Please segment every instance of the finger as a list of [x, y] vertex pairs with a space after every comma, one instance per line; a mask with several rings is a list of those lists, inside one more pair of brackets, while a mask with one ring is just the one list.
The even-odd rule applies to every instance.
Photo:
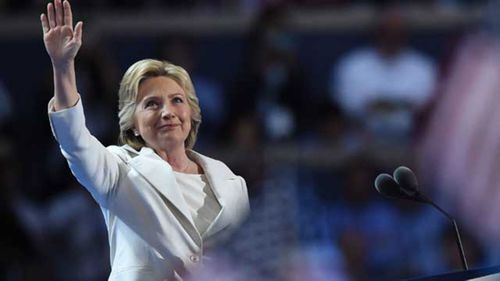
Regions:
[[40, 17], [41, 25], [42, 23], [42, 28], [44, 33], [48, 32], [50, 29], [48, 21], [46, 15], [42, 13]]
[[77, 42], [81, 43], [82, 35], [83, 23], [84, 22], [80, 21], [76, 24], [75, 28], [73, 41], [74, 39]]
[[63, 19], [63, 10], [61, 0], [55, 0], [54, 4], [55, 6], [55, 15], [56, 23], [58, 26], [62, 26], [64, 24]]
[[56, 27], [56, 23], [54, 15], [54, 8], [52, 3], [49, 3], [47, 6], [47, 12], [48, 20], [50, 28], [54, 28]]
[[65, 0], [63, 3], [64, 13], [64, 25], [69, 25], [67, 26], [73, 27], [73, 21], [71, 7], [69, 2]]

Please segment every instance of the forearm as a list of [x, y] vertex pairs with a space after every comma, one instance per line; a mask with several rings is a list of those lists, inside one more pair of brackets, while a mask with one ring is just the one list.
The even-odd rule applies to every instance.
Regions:
[[77, 102], [79, 98], [76, 85], [76, 78], [75, 71], [74, 60], [72, 60], [67, 63], [57, 65], [53, 64], [54, 91], [54, 97], [55, 99], [54, 108], [56, 111], [74, 106]]

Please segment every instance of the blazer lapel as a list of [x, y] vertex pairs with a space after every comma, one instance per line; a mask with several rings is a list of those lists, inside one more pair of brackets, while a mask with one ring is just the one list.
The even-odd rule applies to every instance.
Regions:
[[236, 177], [226, 166], [219, 163], [219, 162], [188, 149], [188, 154], [203, 168], [205, 175], [219, 204], [222, 207], [216, 217], [208, 227], [203, 236], [205, 237], [210, 235], [216, 232], [220, 229], [219, 224], [226, 222], [220, 220], [224, 211], [225, 211], [226, 207], [224, 200], [222, 187], [227, 185], [228, 181], [232, 181]]
[[229, 180], [236, 176], [226, 168], [224, 169], [221, 164], [217, 163], [212, 159], [202, 155], [192, 150], [188, 150], [188, 155], [195, 160], [198, 164], [202, 166], [203, 170], [220, 206], [223, 208], [224, 204], [221, 187]]
[[[151, 148], [143, 147], [136, 157], [134, 157], [127, 163], [135, 170], [151, 185], [167, 199], [180, 213], [185, 221], [181, 222], [195, 242], [200, 246], [202, 246], [201, 235], [196, 228], [188, 207], [175, 179], [171, 166], [157, 155]], [[202, 237], [207, 237], [225, 228], [227, 223], [222, 218], [226, 209], [223, 195], [224, 191], [221, 187], [229, 185], [236, 177], [226, 166], [217, 161], [188, 149], [188, 155], [200, 165], [201, 165], [212, 190], [221, 208], [216, 217], [209, 226]], [[130, 151], [137, 153], [137, 152], [130, 147]]]
[[159, 157], [151, 148], [143, 147], [138, 156], [134, 157], [129, 161], [129, 165], [134, 169], [151, 185], [159, 192], [180, 212], [187, 223], [183, 223], [194, 240], [200, 245], [201, 245], [200, 235], [196, 229], [187, 205], [174, 177], [172, 169], [170, 165]]

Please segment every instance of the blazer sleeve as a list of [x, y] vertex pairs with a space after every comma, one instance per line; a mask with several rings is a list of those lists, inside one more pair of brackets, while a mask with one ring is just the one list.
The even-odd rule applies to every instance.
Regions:
[[49, 119], [53, 135], [59, 144], [62, 154], [66, 159], [73, 174], [77, 179], [92, 195], [98, 203], [105, 206], [114, 189], [117, 185], [119, 177], [119, 158], [109, 151], [90, 133], [85, 124], [85, 119], [81, 97], [75, 106], [55, 112], [53, 106], [54, 98], [49, 103]]
[[241, 209], [239, 213], [238, 221], [239, 223], [237, 224], [241, 224], [249, 215], [251, 210], [250, 207], [248, 193], [246, 182], [243, 177], [239, 176], [238, 177], [241, 182], [241, 194], [239, 197], [239, 201], [240, 201], [238, 205]]

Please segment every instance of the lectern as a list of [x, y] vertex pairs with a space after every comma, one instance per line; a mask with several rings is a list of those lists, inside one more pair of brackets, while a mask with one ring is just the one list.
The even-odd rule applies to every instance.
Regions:
[[463, 281], [467, 280], [480, 281], [500, 281], [500, 266], [477, 269], [462, 271], [451, 272], [449, 273], [432, 276], [417, 278], [408, 279], [405, 281]]

